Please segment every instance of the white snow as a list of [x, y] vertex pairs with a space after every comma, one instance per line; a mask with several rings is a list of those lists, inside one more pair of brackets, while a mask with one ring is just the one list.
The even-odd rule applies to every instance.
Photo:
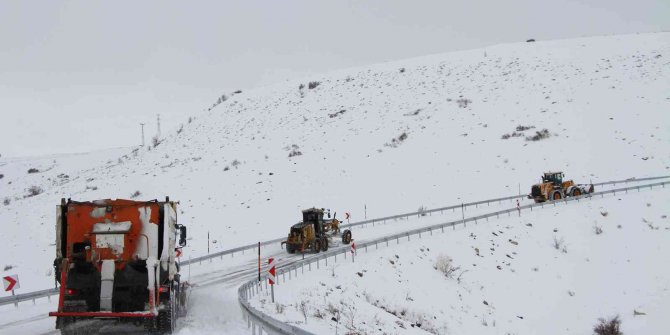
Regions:
[[[352, 213], [352, 221], [476, 200], [527, 192], [540, 174], [548, 170], [561, 170], [578, 184], [617, 179], [670, 174], [670, 66], [670, 33], [654, 33], [492, 46], [488, 48], [430, 56], [315, 76], [299, 81], [248, 90], [185, 123], [182, 132], [169, 134], [156, 148], [120, 149], [85, 154], [0, 160], [0, 220], [4, 227], [0, 242], [10, 252], [0, 255], [1, 275], [20, 274], [23, 293], [53, 286], [54, 208], [64, 196], [77, 200], [128, 198], [138, 190], [137, 199], [158, 199], [168, 196], [179, 201], [179, 223], [189, 226], [189, 239], [182, 258], [193, 257], [263, 240], [287, 235], [288, 227], [300, 218], [300, 210], [314, 206]], [[184, 334], [211, 333], [216, 329], [235, 331], [246, 329], [236, 305], [236, 287], [253, 274], [254, 257], [249, 253], [193, 267], [192, 281], [212, 288], [193, 291], [192, 308], [201, 314], [190, 314], [182, 327]], [[48, 332], [54, 324], [37, 317], [46, 303], [19, 308], [25, 313], [9, 311], [0, 317], [0, 331]], [[354, 238], [360, 240], [448, 218], [435, 216], [354, 230]], [[469, 300], [468, 311], [446, 310], [442, 318], [478, 319], [463, 322], [463, 329], [481, 323], [482, 308]], [[573, 331], [588, 332], [595, 314], [583, 314], [583, 320], [567, 312], [559, 316], [572, 322]], [[644, 268], [639, 282], [663, 288], [665, 276]], [[577, 228], [568, 237], [568, 255], [557, 255], [557, 262], [579, 254]], [[275, 245], [263, 249], [264, 255], [276, 255], [278, 263], [293, 260]], [[497, 308], [494, 314], [498, 328], [511, 316], [500, 311], [501, 300], [491, 298]], [[522, 300], [529, 319], [542, 318], [531, 300]], [[635, 213], [637, 207], [624, 196], [615, 207]], [[535, 142], [524, 139], [546, 128], [550, 136]], [[465, 264], [457, 250], [448, 249], [449, 255], [460, 265]], [[516, 320], [508, 326], [534, 333]], [[319, 87], [297, 89], [310, 81], [320, 81]], [[575, 277], [575, 289], [590, 281]], [[221, 315], [208, 307], [226, 305]], [[650, 198], [651, 208], [661, 207], [660, 202]], [[610, 230], [606, 228], [601, 240], [609, 241]], [[555, 220], [576, 219], [561, 213]], [[550, 273], [539, 263], [541, 276]], [[518, 126], [535, 127], [517, 132]], [[634, 323], [624, 318], [624, 327]], [[571, 289], [578, 298], [582, 291]], [[468, 213], [486, 211], [481, 207]], [[658, 296], [667, 301], [667, 292]]]
[[[349, 332], [371, 334], [406, 333], [465, 334], [589, 334], [598, 318], [620, 317], [624, 334], [667, 334], [665, 317], [670, 313], [670, 278], [667, 267], [670, 231], [669, 209], [670, 193], [667, 188], [559, 206], [480, 224], [414, 240], [379, 249], [358, 250], [355, 262], [341, 260], [311, 272], [275, 287], [276, 304], [272, 304], [265, 292], [253, 304], [279, 319], [298, 324], [317, 334], [334, 333], [337, 326], [341, 333]], [[450, 279], [436, 268], [438, 257], [450, 257], [457, 268]], [[301, 303], [306, 303], [308, 320], [306, 325], [300, 307]], [[554, 247], [554, 238], [564, 242], [558, 250]], [[340, 312], [340, 325], [330, 319]], [[602, 227], [602, 233], [596, 234], [594, 227]]]
[[93, 234], [118, 233], [126, 233], [130, 230], [132, 223], [129, 221], [122, 222], [115, 222], [101, 223], [97, 223], [93, 225]]
[[157, 241], [158, 233], [158, 226], [150, 221], [151, 215], [151, 207], [147, 206], [138, 208], [140, 215], [140, 221], [142, 224], [140, 235], [142, 237], [146, 236], [146, 238], [141, 238], [137, 245], [135, 253], [139, 259], [157, 259], [158, 255], [158, 246], [151, 243], [153, 241]]

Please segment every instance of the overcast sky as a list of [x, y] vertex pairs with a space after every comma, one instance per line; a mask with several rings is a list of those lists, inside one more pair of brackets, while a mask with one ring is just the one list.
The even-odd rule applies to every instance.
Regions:
[[303, 0], [239, 1], [57, 1], [1, 0], [0, 5], [0, 153], [3, 158], [91, 150], [140, 144], [140, 122], [147, 123], [147, 141], [155, 132], [156, 114], [161, 113], [163, 130], [173, 129], [190, 115], [197, 115], [223, 93], [250, 88], [337, 69], [535, 38], [541, 40], [600, 35], [670, 30], [670, 0], [547, 0], [455, 0], [427, 1], [411, 0], [347, 1]]

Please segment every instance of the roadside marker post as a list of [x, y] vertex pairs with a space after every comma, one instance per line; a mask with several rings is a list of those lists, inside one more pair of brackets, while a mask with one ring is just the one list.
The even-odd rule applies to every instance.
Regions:
[[[7, 292], [11, 290], [12, 296], [15, 296], [15, 289], [16, 289], [20, 288], [19, 279], [18, 280], [18, 275], [11, 275], [3, 277], [4, 290]], [[14, 303], [15, 307], [18, 307], [18, 303], [16, 302]]]
[[352, 263], [354, 262], [355, 250], [356, 249], [354, 241], [352, 239], [351, 248], [351, 253], [352, 259]]
[[270, 285], [271, 289], [272, 304], [273, 303], [275, 302], [274, 291], [274, 286], [276, 278], [276, 269], [274, 263], [273, 265], [274, 259], [275, 258], [269, 258], [268, 260], [268, 264], [270, 267], [268, 271], [268, 281]]

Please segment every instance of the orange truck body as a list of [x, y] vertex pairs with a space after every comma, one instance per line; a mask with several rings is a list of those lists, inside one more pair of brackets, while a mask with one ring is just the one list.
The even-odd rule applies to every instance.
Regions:
[[76, 325], [80, 319], [113, 318], [121, 320], [144, 321], [146, 329], [153, 333], [168, 333], [172, 331], [177, 311], [185, 305], [184, 289], [189, 284], [180, 282], [178, 261], [176, 257], [176, 250], [185, 244], [186, 228], [177, 224], [176, 202], [166, 201], [102, 200], [79, 202], [63, 199], [57, 211], [56, 238], [56, 257], [54, 264], [56, 279], [60, 284], [58, 311], [49, 313], [57, 318], [57, 327], [65, 334], [80, 333], [82, 325]]

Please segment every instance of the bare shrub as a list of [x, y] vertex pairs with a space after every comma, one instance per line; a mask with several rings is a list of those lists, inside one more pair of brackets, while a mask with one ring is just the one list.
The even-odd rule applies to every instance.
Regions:
[[192, 124], [193, 118], [193, 117], [189, 117], [188, 120], [189, 125], [191, 122]]
[[326, 309], [327, 312], [332, 315], [332, 316], [331, 320], [338, 322], [339, 322], [340, 318], [340, 313], [341, 315], [340, 309], [339, 309], [334, 305], [331, 303], [329, 303]]
[[310, 81], [308, 85], [308, 89], [313, 89], [317, 87], [321, 84], [319, 81]]
[[3, 200], [3, 204], [6, 206], [10, 204], [11, 203], [11, 199], [8, 197], [7, 197]]
[[141, 192], [138, 190], [136, 190], [132, 195], [131, 193], [131, 198], [134, 198], [132, 199], [136, 198], [141, 195]]
[[279, 314], [283, 314], [285, 309], [285, 306], [282, 304], [278, 303], [274, 306], [276, 307], [276, 312]]
[[462, 98], [455, 101], [459, 104], [459, 108], [466, 108], [472, 101], [469, 99]]
[[231, 165], [235, 168], [239, 168], [238, 167], [241, 163], [236, 159], [234, 159], [232, 163], [231, 161]]
[[552, 246], [557, 250], [561, 250], [564, 246], [564, 239], [562, 238], [559, 239], [555, 236], [554, 235]]
[[450, 257], [446, 256], [447, 255], [440, 254], [437, 258], [435, 263], [434, 268], [444, 274], [448, 278], [452, 278], [455, 272], [461, 268], [454, 266], [453, 261]]
[[30, 174], [39, 173], [40, 171], [36, 168], [31, 168], [29, 169], [28, 169], [27, 173]]
[[232, 93], [234, 94], [238, 94], [242, 93], [242, 90], [237, 90]]
[[3, 179], [4, 178], [4, 174], [0, 174], [0, 179]]
[[535, 135], [527, 137], [526, 138], [527, 141], [537, 141], [550, 137], [550, 133], [549, 132], [546, 128], [540, 131], [537, 131]]
[[347, 111], [344, 109], [341, 110], [335, 113], [329, 114], [328, 113], [329, 118], [334, 118], [345, 113]]
[[180, 124], [180, 126], [177, 130], [177, 134], [181, 134], [183, 130], [183, 124]]
[[302, 155], [302, 153], [303, 152], [299, 151], [299, 146], [295, 144], [294, 144], [289, 148], [287, 146], [287, 149], [291, 149], [293, 150], [290, 152], [289, 153], [288, 158]]
[[38, 195], [42, 193], [43, 193], [43, 189], [41, 187], [37, 186], [31, 186], [28, 190], [28, 195], [27, 193], [26, 197], [30, 197]]
[[594, 224], [594, 228], [593, 226], [596, 235], [599, 235], [603, 233], [603, 230], [601, 226], [599, 226], [596, 224], [595, 226]]
[[397, 147], [408, 138], [408, 136], [406, 132], [404, 132], [396, 138], [393, 138], [391, 142], [392, 143], [386, 143], [385, 146], [396, 148]]
[[608, 320], [601, 318], [598, 319], [598, 323], [594, 326], [593, 330], [595, 334], [600, 335], [624, 335], [620, 330], [621, 319], [617, 316]]
[[356, 307], [352, 304], [353, 305], [347, 305], [342, 302], [344, 313], [344, 315], [347, 319], [348, 323], [347, 328], [349, 328], [349, 330], [354, 330], [356, 329], [355, 324], [356, 324], [355, 320], [357, 316], [357, 311]]
[[405, 68], [400, 68], [399, 71], [400, 73], [404, 73], [406, 71]]
[[426, 212], [425, 214], [426, 209], [425, 206], [420, 206], [417, 211], [420, 216], [426, 216]]
[[516, 127], [516, 131], [523, 131], [535, 128], [535, 126], [526, 126], [520, 125]]
[[299, 86], [299, 90], [305, 89], [304, 88], [305, 86], [302, 82]]
[[320, 319], [324, 319], [325, 317], [325, 316], [324, 312], [317, 308], [312, 315], [316, 318]]
[[307, 317], [309, 309], [309, 307], [307, 301], [303, 301], [305, 300], [301, 301], [299, 307], [300, 311], [303, 316], [305, 320], [305, 323], [307, 323]]

